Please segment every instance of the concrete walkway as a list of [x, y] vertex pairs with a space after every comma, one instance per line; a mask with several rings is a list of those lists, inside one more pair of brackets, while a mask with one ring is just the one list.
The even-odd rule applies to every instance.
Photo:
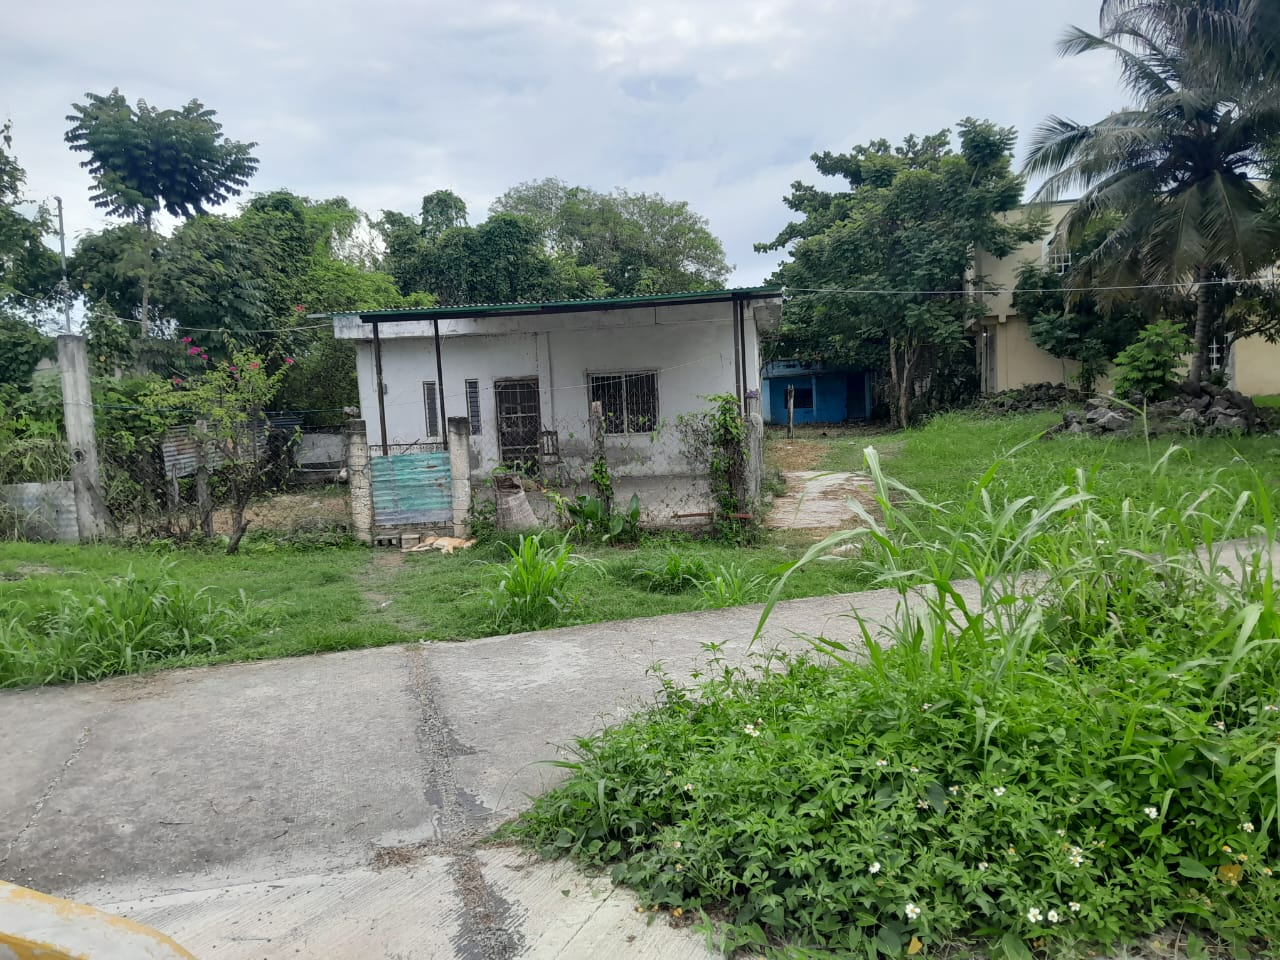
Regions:
[[[649, 670], [655, 663], [684, 678], [705, 661], [704, 642], [723, 642], [726, 659], [741, 663], [774, 647], [808, 648], [795, 634], [852, 637], [849, 597], [828, 597], [780, 604], [759, 649], [747, 651], [760, 607], [678, 615], [452, 644], [422, 644], [160, 673], [87, 685], [0, 693], [0, 878], [117, 912], [167, 933], [200, 958], [381, 957], [501, 960], [517, 957], [707, 957], [704, 939], [664, 916], [637, 917], [633, 897], [563, 865], [534, 862], [518, 849], [475, 846], [476, 841], [556, 780], [561, 747], [642, 705], [658, 684]], [[882, 592], [857, 596], [863, 614], [879, 619], [894, 610], [895, 596]]]
[[812, 471], [791, 471], [783, 473], [785, 492], [774, 498], [765, 526], [770, 529], [831, 530], [863, 526], [863, 522], [849, 506], [850, 499], [859, 502], [875, 516], [878, 512], [875, 497], [874, 481], [868, 475], [856, 473]]

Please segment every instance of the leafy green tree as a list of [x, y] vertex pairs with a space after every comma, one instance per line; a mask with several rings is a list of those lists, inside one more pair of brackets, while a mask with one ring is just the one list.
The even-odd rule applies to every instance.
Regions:
[[1038, 217], [1009, 222], [999, 216], [1017, 206], [1024, 182], [1011, 171], [1014, 130], [967, 118], [959, 126], [959, 150], [954, 152], [949, 129], [923, 138], [909, 137], [896, 149], [882, 139], [841, 154], [816, 154], [812, 157], [821, 175], [845, 178], [849, 189], [832, 193], [796, 182], [786, 204], [802, 216], [757, 250], [788, 249], [792, 259], [782, 265], [774, 278], [795, 292], [787, 308], [794, 331], [807, 329], [810, 344], [830, 343], [833, 353], [848, 353], [880, 345], [887, 355], [892, 415], [904, 427], [910, 421], [913, 395], [923, 386], [952, 393], [952, 373], [972, 369], [971, 348], [964, 332], [967, 322], [982, 313], [982, 306], [963, 293], [976, 246], [1003, 257], [1021, 243], [1044, 233]]
[[1116, 357], [1116, 373], [1115, 384], [1117, 394], [1126, 398], [1136, 394], [1144, 400], [1164, 400], [1174, 393], [1178, 370], [1183, 356], [1190, 346], [1190, 341], [1183, 329], [1171, 321], [1162, 320], [1143, 329], [1135, 340]]
[[[388, 210], [377, 224], [386, 242], [386, 267], [403, 293], [427, 292], [443, 305], [567, 299], [607, 295], [607, 288], [596, 269], [547, 253], [536, 224], [526, 217], [500, 213], [475, 226], [452, 226], [435, 233], [439, 220], [420, 220]], [[424, 199], [424, 211], [430, 200], [437, 195]]]
[[87, 93], [85, 102], [73, 104], [65, 139], [74, 151], [89, 155], [81, 165], [90, 172], [95, 188], [90, 200], [109, 215], [142, 225], [144, 243], [139, 312], [142, 336], [146, 337], [150, 316], [150, 263], [155, 238], [154, 217], [161, 211], [183, 218], [197, 216], [237, 195], [256, 171], [259, 163], [250, 151], [256, 144], [227, 140], [214, 112], [194, 99], [180, 109], [157, 109], [140, 100], [132, 106], [116, 88], [106, 95]]
[[1077, 243], [1098, 217], [1118, 217], [1118, 226], [1078, 267], [1102, 287], [1132, 284], [1193, 284], [1196, 308], [1190, 381], [1204, 377], [1211, 333], [1222, 325], [1225, 309], [1212, 292], [1216, 281], [1225, 278], [1247, 279], [1276, 260], [1280, 250], [1280, 223], [1264, 192], [1252, 179], [1264, 170], [1267, 148], [1280, 137], [1280, 93], [1275, 66], [1275, 37], [1260, 35], [1275, 24], [1274, 4], [1247, 0], [1107, 0], [1103, 5], [1099, 35], [1073, 27], [1059, 45], [1064, 56], [1106, 51], [1118, 60], [1124, 85], [1136, 104], [1089, 125], [1050, 116], [1035, 132], [1025, 171], [1048, 177], [1036, 197], [1047, 201], [1083, 189], [1059, 230], [1068, 243]]
[[0, 346], [0, 385], [9, 384], [26, 391], [38, 362], [55, 355], [55, 341], [39, 332], [37, 322], [42, 311], [47, 309], [47, 300], [56, 291], [59, 274], [57, 260], [42, 240], [50, 226], [48, 212], [43, 206], [38, 207], [34, 216], [26, 216], [16, 208], [22, 202], [25, 172], [13, 155], [10, 123], [0, 124]]
[[730, 272], [721, 243], [710, 231], [708, 221], [690, 209], [686, 202], [667, 200], [656, 194], [632, 193], [619, 189], [607, 194], [582, 187], [571, 187], [557, 178], [550, 178], [518, 184], [497, 199], [491, 207], [491, 214], [514, 214], [528, 218], [538, 229], [551, 253], [570, 258], [581, 267], [595, 267], [614, 295], [663, 293], [722, 288]]

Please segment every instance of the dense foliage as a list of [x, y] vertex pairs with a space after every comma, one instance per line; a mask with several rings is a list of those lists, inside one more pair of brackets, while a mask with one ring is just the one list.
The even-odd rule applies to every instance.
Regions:
[[[1113, 521], [1093, 509], [1088, 475], [1044, 498], [998, 501], [991, 497], [992, 468], [961, 503], [933, 504], [883, 478], [872, 455], [881, 519], [813, 548], [812, 561], [843, 540], [866, 538], [860, 564], [899, 594], [899, 612], [880, 621], [854, 610], [856, 640], [814, 639], [828, 663], [774, 660], [760, 675], [724, 666], [711, 646], [707, 679], [691, 688], [668, 678], [653, 709], [581, 742], [565, 783], [539, 799], [515, 830], [545, 852], [604, 866], [656, 908], [714, 917], [724, 947], [787, 944], [863, 957], [894, 956], [975, 938], [997, 957], [1068, 956], [1184, 925], [1203, 936], [1269, 955], [1280, 935], [1276, 832], [1280, 654], [1273, 573], [1267, 549], [1231, 573], [1219, 548], [1197, 555], [1194, 544], [1247, 531], [1232, 492], [1213, 486], [1183, 492], [1177, 501], [1130, 505]], [[1271, 517], [1267, 488], [1257, 482], [1252, 499], [1259, 514]], [[1227, 519], [1218, 523], [1188, 507], [1214, 501]], [[1275, 541], [1274, 525], [1255, 530], [1258, 544]], [[1130, 548], [1155, 546], [1159, 561]]]
[[849, 189], [832, 193], [796, 182], [786, 205], [803, 216], [758, 250], [787, 250], [791, 257], [773, 278], [795, 292], [787, 306], [791, 340], [809, 339], [815, 346], [808, 352], [840, 358], [878, 346], [887, 360], [890, 404], [895, 421], [906, 426], [922, 393], [947, 387], [945, 372], [958, 357], [972, 371], [972, 348], [965, 336], [966, 323], [982, 313], [981, 305], [963, 293], [976, 246], [1003, 257], [1020, 243], [1044, 233], [1037, 217], [1011, 223], [999, 216], [1017, 206], [1024, 182], [1011, 171], [1014, 131], [968, 118], [959, 124], [959, 151], [953, 150], [950, 130], [922, 138], [909, 137], [897, 148], [882, 140], [859, 146], [844, 154], [818, 153], [812, 157], [820, 174], [846, 179]]
[[678, 292], [722, 288], [730, 272], [721, 243], [710, 231], [707, 220], [692, 210], [687, 202], [667, 200], [656, 194], [633, 193], [620, 189], [605, 194], [585, 187], [572, 187], [555, 177], [516, 185], [493, 202], [490, 214], [513, 214], [527, 218], [536, 226], [550, 253], [572, 259], [578, 266], [596, 269], [613, 295], [622, 296]]
[[1280, 76], [1274, 38], [1277, 19], [1275, 4], [1261, 0], [1105, 0], [1098, 34], [1073, 27], [1059, 44], [1064, 56], [1104, 51], [1115, 58], [1134, 105], [1087, 125], [1052, 116], [1036, 130], [1026, 168], [1032, 175], [1049, 175], [1036, 196], [1050, 201], [1083, 190], [1059, 229], [1067, 243], [1077, 243], [1100, 217], [1117, 221], [1106, 240], [1077, 264], [1076, 272], [1086, 283], [1107, 286], [1138, 284], [1195, 284], [1194, 353], [1189, 378], [1198, 382], [1205, 373], [1210, 338], [1223, 330], [1224, 305], [1212, 290], [1222, 279], [1248, 280], [1280, 258], [1280, 219], [1258, 179], [1267, 173], [1270, 149], [1280, 137]]

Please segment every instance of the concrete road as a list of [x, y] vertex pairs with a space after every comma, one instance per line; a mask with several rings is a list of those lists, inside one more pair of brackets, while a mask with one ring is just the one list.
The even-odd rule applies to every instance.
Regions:
[[[760, 607], [669, 616], [452, 644], [418, 644], [257, 663], [174, 671], [101, 683], [0, 693], [0, 878], [124, 914], [167, 933], [202, 958], [383, 957], [501, 960], [517, 957], [708, 957], [703, 938], [663, 917], [637, 917], [634, 898], [562, 865], [533, 862], [517, 849], [476, 846], [476, 841], [555, 781], [563, 746], [642, 705], [657, 685], [652, 666], [686, 677], [705, 661], [704, 643], [724, 643], [723, 657], [741, 663], [777, 647], [808, 648], [797, 634], [851, 637], [850, 597], [831, 597], [780, 604], [760, 645], [748, 650]], [[859, 610], [877, 620], [893, 610], [895, 597], [883, 592], [856, 596]]]

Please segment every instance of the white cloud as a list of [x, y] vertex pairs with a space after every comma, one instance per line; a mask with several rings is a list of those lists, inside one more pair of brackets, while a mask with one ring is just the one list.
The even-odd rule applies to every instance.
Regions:
[[1105, 58], [1059, 62], [1053, 45], [1067, 23], [1093, 24], [1097, 0], [988, 0], [961, 5], [943, 0], [589, 0], [473, 0], [469, 3], [329, 0], [229, 0], [214, 7], [132, 0], [109, 5], [72, 0], [54, 15], [30, 5], [12, 11], [0, 115], [14, 118], [15, 147], [35, 198], [60, 193], [66, 198], [70, 232], [102, 225], [88, 201], [88, 179], [62, 140], [71, 101], [118, 86], [128, 97], [168, 106], [196, 97], [217, 111], [229, 137], [259, 141], [259, 191], [284, 186], [312, 196], [343, 195], [376, 215], [382, 207], [414, 211], [424, 193], [447, 186], [463, 196], [478, 219], [492, 198], [516, 182], [551, 175], [602, 189], [620, 186], [689, 201], [724, 241], [739, 283], [758, 282], [777, 258], [755, 256], [750, 246], [773, 236], [790, 217], [781, 200], [795, 178], [813, 179], [810, 152], [938, 129], [970, 114], [1028, 130], [1050, 112], [1089, 120], [1124, 102]]

